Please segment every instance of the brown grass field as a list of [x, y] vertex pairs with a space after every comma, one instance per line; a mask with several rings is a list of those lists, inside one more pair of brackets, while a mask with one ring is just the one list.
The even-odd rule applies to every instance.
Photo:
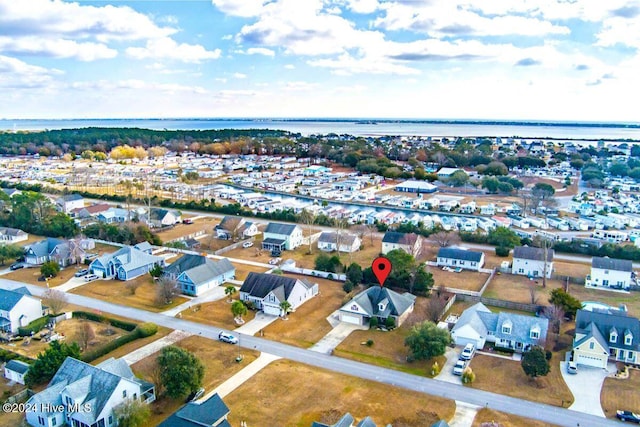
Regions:
[[470, 365], [477, 377], [470, 387], [523, 399], [530, 400], [555, 406], [562, 406], [563, 400], [566, 408], [573, 400], [573, 396], [563, 380], [559, 367], [559, 363], [562, 358], [557, 352], [550, 361], [551, 369], [547, 376], [538, 378], [534, 381], [527, 377], [521, 367], [520, 362], [479, 354], [474, 357]]
[[428, 271], [432, 273], [434, 280], [434, 286], [442, 286], [450, 288], [461, 289], [472, 291], [480, 291], [485, 282], [489, 277], [490, 274], [464, 270], [460, 273], [445, 271], [439, 267], [429, 266]]
[[[342, 306], [346, 296], [342, 288], [342, 283], [318, 278], [306, 277], [311, 283], [319, 283], [319, 294], [306, 302], [294, 312], [290, 313], [287, 320], [278, 319], [264, 329], [264, 336], [270, 339], [299, 347], [307, 348], [318, 342], [322, 338], [331, 330], [331, 326], [326, 319], [329, 315]], [[301, 278], [305, 277], [286, 274], [287, 277]]]
[[100, 363], [112, 357], [115, 358], [119, 358], [124, 356], [131, 352], [140, 348], [169, 334], [172, 330], [168, 328], [159, 326], [157, 333], [151, 336], [136, 340], [132, 342], [128, 343], [101, 357], [95, 360], [91, 363], [95, 365]]
[[[187, 298], [180, 296], [175, 297], [173, 303], [165, 306], [158, 306], [155, 302], [156, 290], [155, 285], [150, 277], [146, 274], [127, 282], [118, 280], [96, 280], [69, 291], [73, 293], [103, 300], [111, 303], [120, 304], [155, 312], [161, 312], [186, 302]], [[132, 281], [136, 281], [140, 285], [132, 296], [125, 285]]]
[[601, 393], [601, 405], [606, 416], [610, 418], [615, 416], [617, 410], [629, 410], [636, 413], [640, 412], [640, 371], [636, 369], [630, 369], [630, 374], [628, 379], [606, 378]]
[[236, 269], [235, 280], [245, 280], [249, 273], [252, 272], [261, 273], [265, 273], [269, 269], [255, 266], [237, 263], [232, 263]]
[[525, 276], [514, 275], [505, 273], [495, 275], [485, 291], [483, 295], [484, 297], [501, 299], [521, 303], [531, 303], [530, 287], [535, 287], [537, 300], [539, 304], [548, 304], [549, 295], [552, 290], [563, 286], [562, 282], [558, 280], [547, 280], [547, 288], [542, 288], [542, 279], [531, 280]]
[[378, 425], [394, 424], [415, 427], [429, 427], [440, 418], [450, 420], [455, 412], [455, 405], [453, 401], [423, 394], [404, 389], [368, 381], [285, 360], [279, 360], [266, 367], [225, 398], [225, 402], [231, 410], [228, 421], [233, 425], [238, 425], [242, 419], [250, 426], [286, 426], [309, 427], [314, 420], [333, 423], [347, 411], [359, 420], [369, 415]]
[[[216, 301], [199, 304], [184, 310], [180, 314], [183, 319], [189, 320], [204, 324], [232, 330], [240, 326], [235, 323], [231, 310], [231, 305], [226, 298]], [[248, 310], [247, 315], [243, 319], [247, 322], [253, 319], [256, 316], [254, 311]], [[237, 300], [238, 295], [236, 292], [233, 299]]]
[[483, 408], [484, 409], [479, 410], [473, 422], [472, 427], [482, 427], [482, 423], [497, 423], [501, 427], [554, 427], [555, 425], [542, 422], [505, 413]]
[[[205, 366], [205, 373], [203, 385], [207, 394], [258, 357], [260, 353], [242, 348], [243, 363], [238, 363], [234, 360], [238, 355], [238, 347], [197, 336], [190, 336], [175, 344], [193, 353]], [[184, 398], [178, 399], [171, 399], [163, 396], [151, 405], [152, 415], [146, 424], [150, 426], [159, 424], [184, 404]], [[153, 383], [152, 372], [158, 352], [132, 365], [132, 369], [137, 376]]]
[[173, 227], [164, 231], [157, 233], [158, 237], [164, 242], [166, 242], [196, 233], [200, 231], [205, 231], [206, 234], [211, 234], [213, 229], [220, 221], [219, 219], [211, 217], [206, 217], [195, 220], [193, 224], [177, 224]]
[[[33, 267], [35, 268], [24, 268], [10, 272], [3, 276], [4, 278], [36, 285], [43, 287], [47, 286], [47, 281], [38, 281], [38, 279], [41, 275], [40, 268]], [[49, 279], [48, 283], [51, 288], [55, 287], [65, 283], [74, 276], [76, 271], [82, 268], [86, 268], [86, 265], [77, 266], [71, 266], [61, 270], [56, 277]]]

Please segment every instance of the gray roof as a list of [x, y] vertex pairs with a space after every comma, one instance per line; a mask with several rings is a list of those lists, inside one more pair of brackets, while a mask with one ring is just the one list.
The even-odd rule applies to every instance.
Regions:
[[244, 217], [234, 216], [224, 216], [220, 223], [214, 228], [226, 230], [230, 232], [234, 231], [237, 228], [241, 227], [245, 221]]
[[439, 420], [430, 427], [449, 427], [449, 425], [446, 421], [442, 420]]
[[83, 198], [81, 195], [77, 194], [73, 193], [75, 194], [71, 194], [63, 195], [59, 200], [63, 202], [67, 202], [74, 201], [83, 200]]
[[0, 235], [17, 236], [26, 234], [24, 231], [19, 229], [7, 227], [0, 227]]
[[263, 298], [271, 292], [283, 288], [278, 292], [282, 292], [283, 299], [287, 299], [297, 282], [308, 289], [313, 285], [304, 279], [301, 280], [284, 276], [271, 274], [250, 272], [240, 289], [240, 292], [245, 292], [252, 296], [259, 298]]
[[[513, 251], [513, 258], [516, 259], [516, 258], [523, 259], [539, 261], [544, 261], [544, 249], [542, 248], [530, 247], [525, 245], [526, 246], [515, 247]], [[554, 256], [554, 249], [547, 249], [547, 261], [552, 261]]]
[[191, 255], [187, 254], [177, 261], [173, 263], [165, 269], [165, 273], [174, 274], [179, 277], [184, 272], [196, 286], [207, 282], [216, 277], [224, 275], [236, 269], [227, 258], [223, 258], [217, 261], [212, 260], [200, 255]]
[[[594, 309], [593, 311], [583, 310], [578, 310], [576, 317], [576, 333], [582, 333], [588, 336], [593, 336], [597, 338], [596, 330], [603, 336], [604, 346], [607, 350], [609, 346], [616, 348], [636, 351], [640, 351], [640, 320], [634, 317], [628, 316], [626, 313], [619, 310], [605, 311]], [[631, 345], [625, 345], [624, 340], [624, 336], [629, 333], [633, 336]], [[617, 339], [613, 342], [610, 341], [610, 332], [615, 329], [617, 333]]]
[[64, 240], [55, 238], [46, 238], [42, 240], [32, 244], [25, 247], [26, 252], [27, 251], [31, 250], [35, 256], [39, 257], [43, 257], [48, 255], [58, 246], [66, 243]]
[[114, 262], [114, 264], [122, 266], [126, 271], [130, 271], [139, 267], [152, 264], [161, 263], [163, 258], [149, 254], [133, 247], [128, 246], [124, 247], [113, 253], [104, 255], [96, 259], [91, 263], [98, 262], [104, 266], [105, 266], [110, 262]]
[[376, 425], [371, 418], [367, 416], [359, 422], [356, 426], [357, 427], [377, 427]]
[[151, 244], [147, 241], [143, 241], [133, 246], [135, 248], [141, 251], [148, 252], [146, 251], [151, 251], [153, 248]]
[[404, 233], [392, 231], [387, 231], [384, 235], [382, 241], [384, 243], [388, 243], [408, 245], [413, 245], [419, 237], [416, 233]]
[[632, 261], [629, 260], [615, 259], [607, 257], [592, 257], [592, 267], [601, 269], [621, 271], [630, 272], [632, 271]]
[[444, 247], [439, 249], [437, 256], [439, 258], [443, 258], [460, 260], [480, 262], [484, 252], [477, 252], [469, 250], [448, 247]]
[[31, 295], [27, 292], [26, 294], [20, 291], [12, 290], [0, 289], [0, 310], [5, 311], [11, 311], [18, 302], [26, 295]]
[[[415, 296], [409, 293], [400, 294], [390, 289], [379, 286], [372, 286], [358, 294], [342, 307], [347, 307], [354, 303], [358, 304], [370, 317], [376, 316], [385, 318], [389, 316], [400, 316], [408, 310], [415, 302]], [[386, 302], [384, 310], [380, 311], [378, 306], [382, 302]]]
[[264, 233], [268, 233], [282, 235], [290, 236], [298, 225], [292, 224], [269, 223], [265, 229]]
[[31, 366], [30, 365], [24, 362], [17, 360], [13, 359], [15, 360], [11, 360], [6, 363], [5, 368], [6, 369], [16, 372], [20, 374], [25, 374], [29, 368]]
[[162, 208], [152, 208], [150, 211], [150, 219], [153, 220], [161, 221], [162, 220], [170, 213], [177, 217], [181, 215], [176, 211], [166, 209]]
[[[337, 244], [338, 234], [335, 232], [322, 232], [318, 238], [318, 242], [324, 243], [328, 243]], [[340, 236], [340, 245], [352, 245], [357, 237], [355, 235], [347, 233], [342, 233]]]
[[[210, 426], [224, 418], [230, 413], [229, 409], [217, 393], [215, 393], [205, 401], [200, 403], [190, 402], [186, 404], [157, 427], [185, 427]], [[231, 427], [226, 420], [219, 424], [214, 424], [218, 427]]]
[[453, 327], [451, 331], [453, 333], [457, 330], [467, 325], [469, 325], [482, 336], [486, 336], [488, 332], [488, 329], [482, 318], [480, 317], [480, 313], [492, 313], [483, 303], [479, 302], [463, 311], [463, 313]]

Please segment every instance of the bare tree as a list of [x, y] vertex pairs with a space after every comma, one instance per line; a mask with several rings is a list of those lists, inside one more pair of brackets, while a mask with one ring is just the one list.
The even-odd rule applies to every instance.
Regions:
[[125, 288], [129, 291], [130, 295], [135, 295], [136, 291], [141, 285], [140, 281], [132, 280], [131, 281], [127, 281], [125, 284]]
[[149, 376], [152, 382], [155, 386], [156, 396], [161, 397], [164, 393], [164, 384], [162, 380], [162, 371], [160, 366], [156, 357], [153, 361], [151, 366], [149, 370]]
[[89, 344], [95, 337], [95, 333], [93, 327], [90, 322], [86, 321], [81, 323], [81, 326], [77, 333], [76, 338], [82, 350], [86, 350]]
[[406, 233], [401, 240], [401, 244], [408, 246], [408, 252], [416, 261], [421, 254], [423, 249], [423, 240], [421, 236], [414, 233]]
[[369, 235], [370, 239], [370, 243], [373, 247], [374, 242], [374, 238], [376, 231], [377, 233], [377, 228], [375, 224], [367, 224], [367, 230], [368, 230], [367, 234]]
[[542, 276], [543, 288], [546, 288], [547, 282], [547, 277], [549, 274], [549, 263], [553, 261], [548, 258], [553, 257], [553, 253], [552, 249], [555, 243], [555, 241], [551, 239], [544, 236], [539, 235], [534, 237], [533, 241], [534, 245], [542, 249], [543, 251], [543, 269]]
[[530, 281], [528, 285], [528, 289], [530, 298], [530, 304], [537, 304], [538, 298], [538, 294], [537, 287], [534, 281]]
[[60, 291], [53, 289], [47, 289], [44, 293], [42, 297], [42, 301], [45, 306], [49, 307], [50, 311], [54, 314], [58, 314], [68, 305], [68, 300], [66, 294]]
[[527, 211], [531, 206], [533, 204], [531, 191], [528, 189], [523, 189], [519, 191], [520, 203], [519, 203], [521, 207], [524, 218], [525, 217], [527, 216]]
[[458, 244], [461, 240], [459, 234], [455, 232], [444, 231], [440, 231], [429, 236], [431, 240], [441, 247], [446, 247]]
[[162, 306], [168, 305], [172, 303], [174, 298], [180, 294], [180, 289], [177, 285], [177, 281], [168, 277], [161, 277], [156, 283], [156, 304]]
[[552, 331], [556, 334], [556, 343], [559, 339], [559, 336], [563, 320], [565, 316], [565, 311], [560, 307], [555, 305], [545, 306], [544, 312], [544, 316], [549, 320], [551, 327]]
[[426, 311], [427, 319], [435, 323], [439, 322], [442, 315], [447, 302], [440, 294], [440, 292], [433, 292], [430, 296], [426, 307]]
[[364, 238], [368, 231], [368, 227], [364, 224], [357, 224], [352, 227], [351, 227], [350, 231], [355, 235], [363, 242]]
[[316, 217], [315, 213], [306, 209], [303, 209], [299, 216], [300, 221], [307, 226], [307, 231], [309, 242], [309, 254], [313, 253], [312, 252], [312, 242], [311, 238], [312, 228], [316, 221]]
[[347, 220], [344, 218], [338, 218], [334, 219], [334, 226], [336, 229], [336, 243], [338, 255], [338, 258], [340, 255], [340, 248], [342, 244], [343, 237], [345, 229], [347, 228], [348, 224]]

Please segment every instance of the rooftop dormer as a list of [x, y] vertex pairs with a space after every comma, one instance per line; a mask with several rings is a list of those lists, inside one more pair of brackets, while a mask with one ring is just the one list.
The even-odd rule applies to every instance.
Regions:
[[506, 320], [502, 325], [502, 333], [507, 334], [511, 334], [513, 326], [511, 321], [510, 320]]
[[389, 302], [387, 298], [385, 298], [379, 302], [378, 305], [378, 310], [380, 311], [384, 311], [386, 308]]
[[541, 330], [540, 326], [536, 325], [533, 325], [530, 330], [530, 338], [533, 339], [539, 339], [540, 337]]
[[615, 327], [612, 327], [612, 328], [609, 335], [609, 342], [612, 343], [616, 343], [618, 338], [618, 333]]
[[624, 334], [624, 344], [629, 346], [632, 345], [633, 341], [633, 335], [630, 330], [627, 329]]

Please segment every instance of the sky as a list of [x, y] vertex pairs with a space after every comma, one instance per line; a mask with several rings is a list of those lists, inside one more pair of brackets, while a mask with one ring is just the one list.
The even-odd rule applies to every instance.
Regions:
[[604, 121], [640, 122], [640, 109], [636, 107], [640, 94], [640, 0], [238, 0], [122, 1], [0, 0], [0, 118], [135, 118], [316, 117]]

